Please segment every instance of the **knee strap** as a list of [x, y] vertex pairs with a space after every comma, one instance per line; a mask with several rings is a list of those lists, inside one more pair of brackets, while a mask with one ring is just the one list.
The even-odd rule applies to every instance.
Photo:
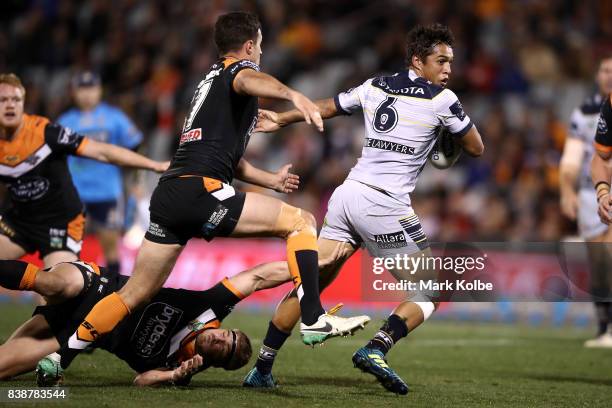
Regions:
[[422, 310], [424, 317], [424, 321], [428, 319], [433, 313], [435, 309], [435, 306], [433, 302], [429, 301], [430, 302], [413, 302]]

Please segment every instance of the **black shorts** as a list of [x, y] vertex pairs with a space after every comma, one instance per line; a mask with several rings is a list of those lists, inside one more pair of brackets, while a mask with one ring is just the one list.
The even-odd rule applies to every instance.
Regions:
[[113, 230], [120, 230], [124, 228], [125, 210], [124, 202], [122, 198], [116, 200], [97, 202], [84, 202], [88, 221], [88, 232], [90, 227], [94, 230], [98, 228], [103, 228]]
[[33, 253], [39, 250], [41, 258], [53, 252], [60, 251], [69, 251], [75, 253], [78, 257], [81, 251], [85, 222], [85, 217], [83, 212], [72, 218], [55, 220], [42, 223], [30, 223], [16, 216], [10, 212], [0, 217], [0, 234], [7, 236], [11, 241], [20, 246], [28, 253]]
[[[47, 322], [53, 334], [61, 345], [66, 343], [71, 335], [73, 334], [94, 306], [101, 300], [108, 295], [120, 289], [127, 281], [128, 277], [122, 276], [116, 272], [100, 267], [101, 275], [91, 274], [89, 287], [82, 289], [81, 293], [77, 296], [60, 303], [52, 305], [39, 306], [34, 310], [33, 315], [41, 314]], [[87, 269], [81, 266], [75, 265], [83, 274]]]
[[162, 244], [176, 244], [185, 245], [188, 240], [195, 237], [205, 239], [209, 241], [218, 236], [222, 237], [229, 236], [233, 231], [238, 221], [243, 209], [246, 193], [235, 191], [233, 187], [215, 179], [204, 177], [189, 176], [170, 179], [160, 182], [153, 193], [150, 204], [150, 227], [144, 238], [151, 241]]

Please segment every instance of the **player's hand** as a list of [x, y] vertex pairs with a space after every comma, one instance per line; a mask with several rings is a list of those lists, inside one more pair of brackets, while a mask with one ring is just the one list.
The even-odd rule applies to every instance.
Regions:
[[172, 377], [172, 382], [176, 384], [189, 379], [190, 378], [199, 371], [203, 364], [203, 357], [197, 354], [190, 359], [183, 362], [180, 366], [173, 370]]
[[562, 214], [572, 221], [576, 220], [578, 203], [577, 195], [573, 192], [566, 192], [565, 194], [561, 194], [561, 200], [560, 202]]
[[258, 118], [256, 126], [253, 132], [260, 132], [267, 133], [276, 131], [281, 128], [280, 121], [277, 113], [269, 110], [259, 109], [258, 114]]
[[158, 173], [162, 173], [166, 171], [169, 167], [170, 165], [170, 161], [165, 161], [163, 162], [156, 162], [155, 166], [154, 166], [153, 170]]
[[293, 164], [286, 164], [278, 170], [275, 174], [276, 180], [273, 187], [274, 191], [281, 193], [290, 193], [296, 190], [299, 186], [300, 180], [298, 175], [289, 172], [289, 171]]
[[313, 124], [321, 133], [324, 129], [323, 122], [319, 108], [308, 98], [302, 94], [298, 92], [293, 92], [291, 100], [295, 107], [304, 115], [304, 119], [307, 124]]
[[603, 194], [598, 201], [598, 214], [602, 222], [609, 226], [612, 222], [612, 217], [610, 213], [612, 207], [611, 204], [611, 198], [610, 194]]

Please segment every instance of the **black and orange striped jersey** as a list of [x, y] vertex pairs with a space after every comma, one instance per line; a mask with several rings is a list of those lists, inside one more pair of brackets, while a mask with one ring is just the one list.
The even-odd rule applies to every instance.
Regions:
[[[195, 291], [180, 289], [164, 288], [146, 305], [128, 316], [110, 333], [94, 343], [94, 347], [105, 349], [123, 360], [135, 371], [140, 372], [167, 367], [171, 368], [192, 357], [195, 352], [195, 338], [202, 330], [219, 327], [220, 323], [243, 297], [231, 284], [229, 280], [225, 279], [206, 291]], [[96, 303], [106, 296], [121, 289], [129, 278], [92, 263], [72, 262], [82, 273], [89, 273], [88, 285], [79, 296], [62, 303], [38, 307], [33, 314], [42, 314], [49, 324], [54, 335], [61, 344], [67, 341]]]
[[[206, 291], [193, 291], [181, 289], [162, 288], [149, 304], [136, 313], [132, 314], [119, 324], [113, 332], [101, 340], [100, 346], [125, 361], [135, 371], [142, 372], [163, 367], [174, 368], [183, 361], [194, 356], [195, 350], [195, 338], [197, 333], [208, 328], [218, 328], [221, 322], [242, 298], [236, 295], [228, 281], [224, 280]], [[204, 361], [206, 366], [206, 355]]]
[[260, 70], [254, 62], [225, 57], [214, 64], [197, 86], [184, 124], [179, 146], [167, 171], [162, 177], [162, 181], [168, 179], [185, 175], [193, 175], [210, 177], [228, 183], [232, 182], [235, 170], [245, 150], [257, 119], [258, 102], [256, 97], [236, 93], [232, 84], [238, 72], [244, 69]]
[[85, 137], [51, 122], [46, 118], [34, 115], [24, 115], [23, 124], [11, 140], [0, 140], [0, 181], [7, 184], [10, 194], [10, 210], [14, 216], [32, 223], [45, 222], [59, 218], [70, 218], [76, 216], [83, 208], [69, 172], [66, 158], [67, 154], [77, 154], [83, 148], [87, 141]]
[[600, 111], [599, 120], [598, 118], [595, 140], [594, 144], [597, 151], [606, 154], [612, 152], [612, 128], [611, 130], [612, 122], [612, 93], [601, 106]]

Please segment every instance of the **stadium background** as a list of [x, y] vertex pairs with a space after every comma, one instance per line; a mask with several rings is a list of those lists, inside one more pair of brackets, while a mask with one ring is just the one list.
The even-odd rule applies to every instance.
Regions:
[[[431, 241], [556, 241], [574, 233], [576, 227], [562, 217], [559, 207], [558, 168], [570, 111], [593, 89], [593, 77], [599, 56], [612, 50], [612, 3], [605, 1], [528, 1], [478, 0], [461, 2], [443, 1], [204, 1], [190, 0], [177, 2], [128, 0], [79, 2], [64, 0], [8, 1], [0, 3], [0, 71], [20, 74], [27, 87], [26, 111], [55, 118], [70, 105], [70, 78], [77, 71], [90, 68], [102, 74], [106, 100], [122, 108], [146, 134], [142, 152], [156, 159], [168, 159], [173, 152], [192, 90], [216, 57], [211, 35], [216, 16], [229, 10], [250, 10], [259, 14], [264, 29], [262, 68], [312, 98], [329, 97], [376, 74], [402, 69], [406, 32], [417, 23], [441, 22], [449, 25], [456, 36], [455, 59], [450, 85], [485, 138], [485, 155], [476, 161], [464, 156], [452, 170], [438, 171], [428, 166], [421, 177], [412, 202]], [[327, 121], [324, 136], [303, 125], [288, 127], [275, 136], [254, 134], [246, 156], [256, 165], [273, 170], [288, 162], [302, 179], [300, 191], [285, 197], [290, 203], [313, 212], [321, 223], [331, 191], [340, 184], [360, 153], [363, 135], [361, 115]], [[200, 243], [190, 246], [169, 283], [174, 286], [200, 288], [256, 262], [284, 258], [282, 244], [254, 241], [234, 247], [230, 240], [212, 246]], [[442, 317], [456, 318], [516, 320], [517, 315], [530, 321], [585, 325], [592, 319], [590, 305], [483, 305], [460, 305], [443, 310]], [[142, 228], [146, 228], [147, 199], [156, 182], [154, 176], [142, 174], [133, 192], [138, 200], [136, 228], [123, 245], [123, 271], [129, 270]], [[355, 307], [366, 308], [373, 306], [361, 303], [356, 282], [360, 262], [353, 261], [324, 299], [328, 301], [345, 300]], [[259, 295], [251, 306], [272, 306], [283, 290]], [[96, 243], [90, 238], [82, 257], [101, 261]], [[284, 105], [262, 100], [263, 107], [283, 109]]]

